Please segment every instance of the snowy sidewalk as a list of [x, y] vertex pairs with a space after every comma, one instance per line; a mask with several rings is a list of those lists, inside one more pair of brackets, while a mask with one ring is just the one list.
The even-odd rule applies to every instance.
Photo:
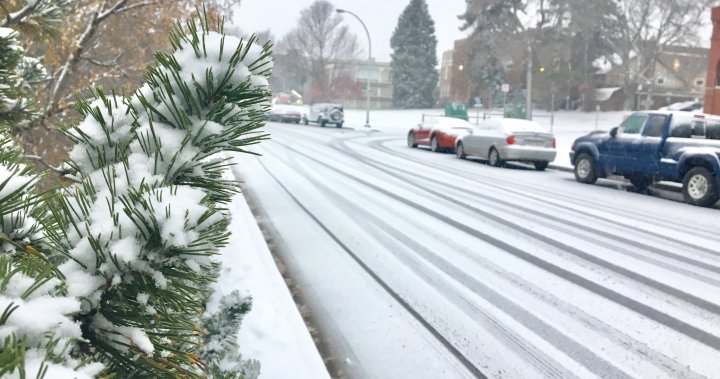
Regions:
[[244, 359], [255, 359], [261, 363], [260, 379], [290, 378], [307, 379], [321, 379], [330, 377], [310, 334], [273, 259], [263, 236], [243, 195], [238, 193], [228, 208], [233, 217], [229, 229], [232, 233], [228, 246], [220, 251], [223, 268], [216, 288], [217, 292], [211, 299], [207, 307], [211, 309], [217, 306], [217, 298], [236, 289], [253, 297], [252, 309], [243, 321], [238, 341]]

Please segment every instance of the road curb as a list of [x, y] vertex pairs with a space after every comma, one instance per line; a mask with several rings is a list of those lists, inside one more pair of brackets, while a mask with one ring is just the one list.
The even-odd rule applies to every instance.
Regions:
[[[656, 182], [650, 187], [656, 189], [679, 193], [682, 192], [682, 187], [677, 185], [677, 183], [661, 182]], [[548, 167], [555, 170], [565, 172], [574, 172], [573, 167], [558, 165], [550, 164]], [[623, 179], [622, 182], [628, 182]]]
[[569, 172], [573, 172], [573, 168], [571, 167], [559, 165], [550, 164], [548, 167], [559, 171]]

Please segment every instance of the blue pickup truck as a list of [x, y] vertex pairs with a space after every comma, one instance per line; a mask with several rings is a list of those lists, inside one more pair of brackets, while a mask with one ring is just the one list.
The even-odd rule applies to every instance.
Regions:
[[682, 183], [684, 199], [691, 204], [701, 206], [712, 206], [719, 200], [720, 174], [720, 117], [706, 114], [694, 114], [686, 112], [649, 111], [633, 113], [618, 126], [613, 128], [609, 132], [597, 132], [578, 138], [573, 144], [570, 154], [577, 182], [592, 184], [599, 178], [611, 175], [622, 175], [640, 190], [645, 190], [652, 182], [661, 180]]

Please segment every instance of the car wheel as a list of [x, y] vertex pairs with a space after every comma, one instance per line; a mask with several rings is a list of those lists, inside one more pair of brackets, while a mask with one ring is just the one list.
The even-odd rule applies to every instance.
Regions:
[[500, 157], [499, 153], [497, 149], [493, 147], [494, 148], [491, 148], [489, 152], [488, 163], [492, 166], [496, 167], [500, 167], [503, 166], [504, 162], [503, 161]]
[[574, 169], [575, 178], [579, 182], [587, 184], [592, 184], [596, 182], [598, 177], [597, 178], [596, 164], [592, 156], [588, 155], [590, 154], [583, 153], [576, 159]]
[[415, 139], [414, 134], [413, 132], [409, 132], [407, 138], [407, 143], [408, 147], [412, 148], [416, 148], [417, 147], [417, 143], [415, 143]]
[[304, 125], [309, 125], [309, 120], [307, 118], [303, 118], [303, 121]]
[[336, 126], [336, 128], [342, 128], [343, 124], [344, 123], [337, 123]]
[[319, 123], [321, 127], [325, 127], [327, 123], [327, 121], [322, 119], [323, 118], [318, 118], [318, 125]]
[[549, 163], [550, 162], [544, 161], [535, 161], [534, 164], [536, 170], [539, 171], [544, 171], [548, 167]]
[[295, 120], [294, 122], [295, 124], [299, 124], [300, 122], [300, 120]]
[[431, 151], [434, 152], [440, 152], [439, 142], [438, 141], [436, 136], [433, 136], [431, 139]]
[[685, 201], [693, 205], [708, 207], [712, 206], [717, 202], [719, 197], [718, 190], [718, 184], [712, 173], [707, 169], [703, 167], [695, 167], [686, 174], [683, 181], [683, 193]]
[[649, 177], [642, 175], [634, 175], [629, 178], [629, 179], [631, 183], [637, 190], [642, 192], [646, 190], [651, 185], [652, 181]]
[[467, 155], [465, 154], [464, 149], [462, 142], [458, 142], [456, 149], [456, 154], [459, 159], [466, 159]]

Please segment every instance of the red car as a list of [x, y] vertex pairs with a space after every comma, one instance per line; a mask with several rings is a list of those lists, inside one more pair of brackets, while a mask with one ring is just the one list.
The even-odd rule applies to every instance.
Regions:
[[425, 117], [425, 120], [416, 127], [410, 130], [407, 137], [407, 142], [408, 146], [413, 148], [419, 145], [430, 146], [432, 152], [438, 152], [444, 151], [449, 152], [454, 152], [457, 138], [468, 133], [474, 127], [468, 121], [456, 118], [435, 116], [433, 117]]

